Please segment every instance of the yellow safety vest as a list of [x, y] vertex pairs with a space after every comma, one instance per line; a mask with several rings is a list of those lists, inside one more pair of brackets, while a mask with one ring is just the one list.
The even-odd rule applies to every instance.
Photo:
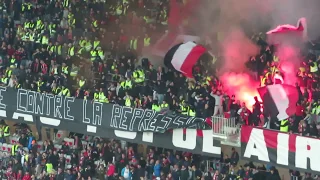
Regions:
[[160, 112], [161, 110], [160, 106], [153, 104], [152, 106], [152, 110], [157, 111], [155, 112]]
[[132, 84], [130, 80], [128, 80], [125, 82], [125, 86], [127, 89], [131, 89], [132, 88]]
[[94, 43], [93, 48], [95, 49], [100, 45], [100, 41], [94, 41], [93, 45]]
[[133, 39], [131, 40], [130, 41], [130, 49], [137, 50], [137, 39]]
[[8, 84], [8, 78], [4, 77], [2, 79], [1, 77], [1, 82], [6, 85]]
[[79, 86], [80, 88], [83, 87], [86, 81], [82, 80], [79, 80]]
[[161, 104], [160, 107], [163, 108], [168, 108], [169, 106], [167, 103], [165, 104]]
[[90, 52], [91, 56], [91, 61], [95, 61], [97, 56], [97, 52], [94, 50], [93, 50]]
[[6, 137], [10, 136], [10, 133], [9, 126], [6, 125], [3, 129], [4, 135], [4, 137]]
[[18, 148], [18, 145], [14, 144], [11, 149], [11, 155], [14, 156], [16, 155], [16, 152]]
[[62, 92], [62, 95], [69, 97], [70, 97], [70, 93], [69, 89], [65, 88]]
[[150, 46], [150, 37], [146, 38], [144, 38], [144, 47], [146, 47]]
[[45, 35], [44, 37], [43, 35], [41, 44], [46, 45], [48, 45], [49, 41], [47, 37]]
[[288, 122], [287, 118], [286, 120], [282, 120], [281, 122], [280, 131], [283, 132], [288, 132], [289, 130], [289, 126], [288, 125], [284, 127], [281, 126], [283, 125], [287, 122]]
[[97, 100], [99, 99], [99, 93], [94, 93], [94, 99]]
[[310, 66], [310, 72], [312, 72], [313, 73], [318, 71], [318, 66], [316, 62], [313, 62], [313, 66]]
[[190, 109], [189, 112], [189, 116], [194, 117], [195, 117], [196, 114], [195, 111], [194, 111]]
[[69, 66], [64, 66], [66, 67], [62, 67], [62, 72], [67, 75], [69, 74], [68, 67]]
[[43, 82], [37, 82], [38, 90], [38, 92], [41, 92], [41, 88], [40, 90], [41, 86], [45, 83]]
[[46, 169], [48, 174], [52, 173], [53, 167], [53, 166], [51, 163], [47, 163], [46, 165]]
[[72, 57], [73, 55], [74, 57], [74, 46], [68, 49], [68, 55]]
[[130, 98], [126, 98], [125, 102], [125, 106], [130, 107], [131, 107], [131, 102]]

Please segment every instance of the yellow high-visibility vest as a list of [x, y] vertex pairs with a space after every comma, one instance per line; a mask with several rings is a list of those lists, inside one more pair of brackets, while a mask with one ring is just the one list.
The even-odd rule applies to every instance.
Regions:
[[287, 118], [286, 120], [282, 120], [281, 123], [280, 130], [282, 132], [288, 132], [289, 130], [289, 125], [284, 126], [286, 127], [281, 127], [282, 126], [287, 122], [288, 122]]
[[313, 73], [318, 71], [318, 66], [316, 62], [313, 62], [313, 66], [310, 66], [310, 72], [312, 72]]
[[131, 40], [130, 41], [130, 49], [137, 50], [137, 39], [133, 39]]
[[146, 38], [144, 38], [144, 47], [146, 47], [150, 46], [150, 37]]
[[69, 48], [68, 51], [68, 55], [72, 57], [73, 55], [74, 57], [74, 46], [73, 46]]
[[43, 35], [41, 44], [46, 45], [48, 45], [49, 41], [49, 40], [45, 35], [44, 37]]

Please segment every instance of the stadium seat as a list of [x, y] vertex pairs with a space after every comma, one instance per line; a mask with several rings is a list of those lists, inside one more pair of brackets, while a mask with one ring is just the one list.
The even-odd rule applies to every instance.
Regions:
[[3, 143], [2, 146], [2, 151], [7, 151], [7, 146], [9, 146], [5, 143]]
[[16, 136], [14, 136], [10, 138], [10, 144], [16, 144], [14, 143], [18, 142], [19, 138]]
[[54, 151], [59, 151], [62, 147], [63, 146], [59, 145], [55, 144], [54, 147]]
[[11, 144], [7, 144], [7, 151], [10, 152], [11, 152], [12, 145]]
[[62, 138], [63, 134], [63, 131], [59, 130], [56, 135], [56, 139], [58, 140]]
[[71, 162], [71, 157], [72, 156], [68, 155], [64, 158], [66, 158], [66, 164], [70, 164]]
[[42, 141], [38, 141], [37, 143], [37, 147], [39, 151], [41, 151], [43, 144], [43, 142]]
[[72, 149], [74, 145], [74, 139], [70, 138], [64, 138], [64, 141], [67, 142], [68, 146], [69, 145]]

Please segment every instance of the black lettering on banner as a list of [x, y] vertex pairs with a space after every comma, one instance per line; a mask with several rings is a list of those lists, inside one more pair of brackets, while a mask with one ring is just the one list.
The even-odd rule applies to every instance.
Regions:
[[6, 92], [7, 90], [7, 88], [5, 87], [0, 87], [0, 109], [6, 109], [6, 105], [2, 103], [3, 99], [3, 95], [2, 92]]
[[147, 129], [148, 127], [148, 123], [150, 120], [151, 119], [155, 116], [156, 112], [152, 110], [148, 109], [145, 109], [144, 117], [143, 117], [139, 123], [138, 127], [138, 131], [145, 131], [149, 129]]
[[132, 113], [133, 109], [129, 107], [123, 107], [122, 111], [122, 115], [120, 119], [119, 126], [118, 125], [119, 129], [126, 130], [127, 130], [128, 126], [127, 123], [128, 119], [131, 119], [132, 121]]
[[118, 122], [120, 122], [120, 120], [122, 112], [122, 107], [117, 105], [113, 105], [112, 113], [111, 118], [110, 126], [114, 128], [118, 128]]
[[61, 114], [61, 110], [63, 112], [62, 108], [63, 110], [62, 103], [63, 101], [61, 96], [55, 96], [54, 99], [55, 97], [54, 102], [54, 116], [55, 118], [59, 118], [61, 119], [63, 118]]
[[26, 112], [27, 112], [27, 100], [25, 101], [23, 100], [28, 98], [24, 98], [24, 96], [27, 96], [27, 91], [23, 89], [18, 89], [17, 100], [17, 111]]
[[187, 121], [186, 120], [185, 125], [187, 125], [191, 124], [194, 120], [196, 118], [192, 117], [189, 117]]
[[178, 116], [174, 119], [173, 124], [177, 125], [177, 127], [181, 127], [184, 123], [185, 122], [187, 121], [187, 117], [179, 116]]
[[155, 131], [157, 125], [158, 127], [158, 124], [155, 125], [155, 123], [159, 120], [161, 120], [163, 115], [159, 113], [157, 113], [154, 118], [150, 119], [150, 121], [149, 121], [147, 129], [153, 131]]
[[44, 109], [44, 103], [45, 101], [44, 94], [40, 93], [36, 93], [35, 102], [35, 113], [39, 115], [43, 115]]
[[135, 123], [138, 119], [138, 122], [140, 122], [143, 116], [144, 112], [144, 111], [143, 109], [139, 109], [135, 108], [133, 113], [133, 117], [130, 123], [129, 130], [131, 131], [135, 130], [133, 128], [135, 125]]
[[28, 91], [27, 98], [26, 97], [27, 103], [27, 112], [30, 113], [34, 114], [35, 110], [35, 100], [36, 92], [32, 91]]
[[56, 97], [54, 95], [50, 94], [46, 94], [46, 105], [47, 103], [46, 112], [47, 110], [46, 115], [49, 116], [51, 115], [51, 99], [54, 99]]
[[74, 116], [73, 116], [69, 114], [71, 109], [70, 108], [69, 103], [73, 103], [75, 100], [75, 98], [73, 97], [65, 97], [64, 102], [64, 106], [66, 106], [62, 109], [64, 109], [64, 119], [70, 120], [72, 121], [74, 120]]
[[92, 124], [95, 125], [100, 125], [102, 124], [103, 112], [103, 103], [98, 102], [94, 102], [93, 105], [93, 119]]

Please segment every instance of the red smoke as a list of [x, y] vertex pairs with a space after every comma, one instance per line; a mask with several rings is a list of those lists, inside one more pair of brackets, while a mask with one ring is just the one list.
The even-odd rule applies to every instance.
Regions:
[[252, 109], [252, 106], [255, 102], [254, 98], [256, 95], [259, 99], [259, 95], [257, 89], [259, 87], [259, 83], [253, 80], [249, 74], [243, 73], [224, 73], [220, 78], [224, 86], [224, 88], [229, 95], [235, 95], [236, 99], [246, 103], [247, 108]]
[[260, 83], [251, 78], [253, 76], [246, 72], [249, 72], [245, 65], [251, 56], [255, 56], [259, 52], [259, 48], [239, 30], [234, 29], [224, 40], [222, 44], [224, 60], [224, 64], [220, 72], [220, 78], [228, 95], [234, 94], [236, 97], [236, 99], [246, 103], [246, 106], [250, 109], [252, 109], [252, 105], [255, 103], [254, 96], [260, 97], [257, 91]]
[[300, 50], [299, 51], [299, 47], [292, 46], [288, 44], [281, 44], [283, 45], [279, 45], [277, 52], [278, 53], [276, 53], [279, 58], [280, 62], [280, 68], [284, 76], [284, 84], [293, 85], [297, 82], [297, 79], [296, 74], [298, 70], [299, 66], [301, 62], [301, 58], [299, 54]]

